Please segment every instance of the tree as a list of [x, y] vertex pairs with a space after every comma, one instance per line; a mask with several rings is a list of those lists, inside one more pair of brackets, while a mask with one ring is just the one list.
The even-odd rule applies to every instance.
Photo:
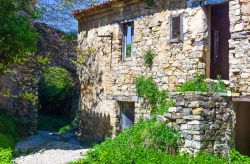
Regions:
[[18, 63], [22, 61], [30, 52], [34, 52], [35, 50], [37, 35], [30, 21], [31, 16], [33, 16], [34, 9], [33, 7], [34, 1], [26, 0], [0, 0], [0, 28], [0, 72], [4, 72], [10, 64], [14, 63]]

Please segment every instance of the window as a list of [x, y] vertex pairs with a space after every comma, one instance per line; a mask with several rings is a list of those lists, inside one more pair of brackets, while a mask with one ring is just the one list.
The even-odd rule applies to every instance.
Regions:
[[183, 18], [181, 14], [179, 15], [171, 15], [170, 22], [170, 42], [179, 42], [183, 40]]
[[133, 22], [129, 22], [131, 23], [126, 23], [122, 25], [123, 31], [123, 38], [122, 51], [123, 59], [128, 58], [133, 56], [133, 35], [134, 29]]

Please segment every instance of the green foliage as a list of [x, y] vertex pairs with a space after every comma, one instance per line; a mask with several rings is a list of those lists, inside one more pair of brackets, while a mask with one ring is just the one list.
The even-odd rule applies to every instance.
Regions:
[[60, 117], [55, 116], [51, 116], [45, 115], [40, 113], [38, 119], [38, 129], [42, 130], [53, 131], [58, 131], [62, 133], [65, 132], [70, 125], [72, 121], [71, 119]]
[[154, 56], [155, 58], [155, 54], [150, 50], [149, 50], [145, 52], [144, 57], [145, 64], [149, 67], [152, 67]]
[[63, 40], [61, 41], [73, 41], [77, 39], [77, 32], [75, 31], [69, 31], [71, 32], [66, 32], [63, 34], [61, 39]]
[[135, 81], [136, 91], [139, 96], [143, 98], [147, 101], [151, 108], [151, 112], [153, 113], [162, 114], [167, 111], [168, 108], [173, 106], [174, 104], [172, 100], [171, 99], [168, 101], [166, 100], [168, 96], [166, 91], [160, 91], [157, 85], [150, 76], [148, 79], [143, 76], [140, 76], [135, 79]]
[[131, 44], [127, 44], [126, 47], [126, 57], [131, 57], [132, 52], [132, 48]]
[[193, 80], [190, 80], [183, 83], [177, 90], [178, 92], [193, 91], [208, 92], [208, 86], [205, 80], [205, 76], [204, 75], [196, 74]]
[[61, 127], [58, 132], [60, 134], [66, 133], [68, 131], [73, 127], [70, 125], [66, 125], [62, 127]]
[[223, 93], [227, 92], [228, 89], [224, 82], [222, 81], [221, 76], [218, 75], [217, 77], [218, 83], [213, 83], [211, 86], [211, 88], [212, 92], [219, 93]]
[[164, 154], [162, 150], [169, 150], [169, 148], [174, 149], [177, 153], [177, 145], [175, 144], [179, 142], [179, 136], [177, 132], [173, 128], [169, 128], [166, 124], [157, 122], [153, 119], [149, 120], [142, 120], [140, 121], [132, 127], [128, 129], [126, 129], [119, 135], [114, 139], [107, 138], [102, 144], [95, 146], [93, 151], [89, 152], [86, 160], [79, 161], [79, 163], [136, 163], [140, 162], [143, 163], [154, 162], [158, 161], [159, 163], [159, 158]]
[[12, 156], [12, 149], [14, 148], [15, 144], [21, 137], [26, 131], [25, 127], [16, 117], [12, 115], [8, 115], [2, 112], [0, 112], [0, 163], [3, 164], [9, 164], [13, 162], [11, 162]]
[[189, 80], [183, 83], [177, 90], [177, 92], [195, 91], [206, 92], [224, 93], [227, 92], [228, 88], [222, 80], [220, 76], [217, 76], [218, 83], [215, 83], [209, 84], [206, 82], [205, 75], [200, 74], [196, 74], [193, 80]]
[[179, 135], [173, 128], [169, 127], [164, 123], [160, 123], [153, 120], [142, 120], [129, 129], [126, 129], [114, 139], [107, 138], [104, 142], [99, 145], [96, 145], [93, 150], [88, 153], [86, 158], [79, 160], [75, 162], [71, 162], [71, 164], [83, 164], [120, 163], [136, 163], [140, 164], [147, 163], [155, 163], [188, 164], [215, 164], [213, 163], [220, 164], [230, 163], [235, 164], [245, 164], [249, 163], [250, 158], [242, 155], [238, 152], [234, 150], [230, 150], [230, 158], [223, 157], [214, 155], [210, 153], [204, 152], [198, 152], [195, 156], [188, 154], [182, 154], [178, 153]]
[[10, 64], [15, 63], [19, 63], [23, 61], [27, 56], [30, 52], [34, 52], [36, 48], [37, 35], [34, 29], [30, 23], [28, 19], [27, 13], [32, 12], [29, 1], [25, 0], [14, 0], [8, 1], [4, 0], [0, 0], [0, 25], [1, 23], [0, 30], [0, 72], [4, 72]]
[[1, 148], [0, 146], [0, 163], [3, 164], [11, 164], [12, 162], [11, 163], [12, 155], [12, 150], [9, 148], [5, 149], [7, 148]]
[[235, 163], [240, 164], [249, 164], [250, 162], [250, 157], [246, 156], [245, 156], [241, 154], [237, 151], [234, 149], [232, 149], [229, 154], [230, 156], [230, 162], [233, 163], [237, 164]]
[[154, 0], [144, 0], [145, 4], [149, 6], [153, 6], [154, 4]]
[[53, 100], [62, 94], [67, 94], [67, 92], [71, 89], [73, 85], [73, 81], [70, 73], [66, 69], [61, 67], [54, 66], [47, 69], [46, 70], [43, 75], [41, 81], [39, 90], [41, 91], [39, 92], [41, 97], [45, 97], [49, 100], [51, 101]]
[[26, 91], [27, 92], [24, 92], [21, 96], [25, 99], [33, 103], [36, 102], [37, 98], [37, 97], [34, 93]]
[[51, 61], [49, 57], [50, 55], [50, 53], [48, 54], [44, 57], [43, 56], [39, 56], [37, 57], [37, 61], [39, 64], [46, 65], [51, 63]]

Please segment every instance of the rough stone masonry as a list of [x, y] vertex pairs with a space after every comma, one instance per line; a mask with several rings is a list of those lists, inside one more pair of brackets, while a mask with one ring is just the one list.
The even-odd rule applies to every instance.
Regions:
[[[120, 128], [122, 104], [125, 102], [134, 103], [135, 122], [142, 116], [148, 116], [149, 112], [141, 99], [137, 97], [135, 91], [134, 78], [140, 75], [151, 76], [161, 89], [165, 89], [171, 92], [175, 91], [177, 87], [187, 80], [192, 79], [197, 72], [204, 73], [209, 79], [210, 63], [210, 59], [209, 10], [210, 6], [206, 5], [210, 0], [155, 0], [153, 6], [147, 6], [143, 0], [133, 0], [129, 1], [121, 0], [111, 0], [83, 9], [77, 10], [73, 12], [79, 23], [78, 46], [78, 55], [79, 63], [78, 67], [81, 86], [81, 113], [80, 117], [83, 137], [102, 137], [112, 130], [114, 133], [119, 132]], [[233, 110], [229, 104], [231, 100], [225, 100], [212, 95], [203, 95], [193, 102], [187, 98], [182, 100], [195, 105], [201, 99], [207, 99], [212, 102], [213, 107], [208, 108], [200, 104], [195, 107], [191, 107], [183, 105], [177, 105], [176, 111], [184, 110], [185, 116], [181, 111], [181, 118], [176, 119], [178, 126], [188, 132], [183, 134], [185, 138], [185, 150], [193, 152], [202, 148], [210, 149], [213, 148], [216, 152], [221, 150], [226, 147], [225, 151], [228, 151], [228, 144], [232, 134], [228, 133], [233, 127], [233, 119], [229, 119], [228, 124], [223, 124], [221, 120], [225, 119], [228, 113], [233, 118]], [[250, 31], [250, 9], [250, 0], [223, 0], [215, 2], [229, 5], [230, 30], [229, 49], [229, 82], [231, 87], [239, 95], [245, 96], [250, 95]], [[123, 23], [132, 22], [134, 28], [132, 42], [132, 56], [124, 59], [122, 55], [124, 50], [122, 45], [124, 38]], [[182, 38], [177, 42], [170, 40], [173, 30], [171, 23], [172, 17], [177, 15], [181, 16], [181, 26]], [[151, 68], [147, 67], [144, 61], [144, 55], [147, 50], [151, 50], [156, 54]], [[203, 113], [196, 115], [192, 115], [193, 111]], [[207, 129], [205, 134], [201, 134], [201, 129]], [[198, 5], [189, 6], [190, 2]], [[207, 140], [207, 138], [215, 138], [212, 140]], [[214, 119], [217, 116], [222, 118]], [[217, 127], [222, 125], [222, 129]], [[219, 139], [225, 140], [227, 141], [219, 141]]]

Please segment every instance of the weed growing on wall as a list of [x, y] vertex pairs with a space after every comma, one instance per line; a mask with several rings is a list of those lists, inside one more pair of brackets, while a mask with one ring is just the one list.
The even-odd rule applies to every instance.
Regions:
[[[173, 102], [167, 94], [167, 92], [163, 90], [164, 91], [160, 91], [157, 85], [153, 80], [151, 77], [147, 78], [143, 76], [139, 76], [141, 77], [137, 77], [135, 80], [136, 91], [139, 96], [145, 99], [148, 104], [149, 104], [151, 108], [151, 112], [157, 114], [162, 114], [167, 111], [168, 108], [173, 106], [174, 104]], [[167, 98], [169, 98], [169, 101], [167, 101]]]
[[144, 61], [147, 66], [151, 68], [153, 63], [153, 58], [154, 60], [155, 54], [151, 51], [153, 50], [149, 50], [145, 52], [144, 57]]
[[194, 79], [186, 81], [175, 91], [180, 92], [193, 91], [206, 92], [223, 93], [227, 92], [229, 89], [222, 80], [220, 76], [217, 76], [218, 83], [213, 83], [209, 84], [206, 82], [205, 75], [197, 73], [194, 78]]

